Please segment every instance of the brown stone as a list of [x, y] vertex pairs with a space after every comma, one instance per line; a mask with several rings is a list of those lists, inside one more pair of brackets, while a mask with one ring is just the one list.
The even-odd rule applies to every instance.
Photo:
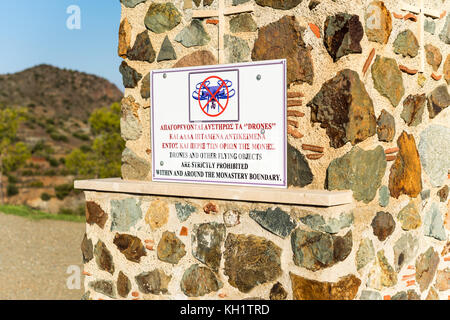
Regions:
[[434, 251], [433, 247], [429, 247], [427, 251], [422, 254], [417, 258], [415, 266], [416, 272], [416, 277], [415, 275], [416, 280], [419, 285], [422, 292], [427, 289], [434, 277], [439, 263], [439, 254]]
[[225, 259], [224, 274], [229, 277], [229, 282], [232, 286], [237, 288], [242, 292], [247, 293], [252, 289], [257, 286], [264, 283], [276, 280], [282, 274], [280, 257], [281, 255], [281, 249], [271, 241], [264, 238], [252, 235], [238, 235], [229, 233], [225, 243], [224, 261]]
[[136, 282], [140, 291], [145, 294], [153, 294], [157, 295], [162, 294], [168, 294], [168, 286], [172, 276], [166, 274], [160, 269], [156, 269], [149, 272], [143, 272], [135, 277]]
[[371, 226], [372, 226], [374, 235], [381, 241], [383, 241], [393, 233], [395, 228], [395, 222], [391, 214], [387, 212], [383, 212], [381, 211], [376, 213], [376, 215], [372, 221]]
[[217, 60], [211, 52], [207, 50], [199, 50], [185, 56], [173, 65], [173, 68], [191, 67], [193, 66], [212, 65], [217, 64]]
[[439, 49], [431, 44], [427, 44], [425, 47], [426, 57], [427, 62], [431, 65], [434, 71], [437, 71], [442, 61], [442, 55]]
[[444, 64], [443, 69], [444, 77], [448, 85], [449, 83], [450, 85], [450, 54], [448, 54]]
[[307, 47], [303, 40], [302, 34], [303, 30], [301, 29], [294, 16], [285, 16], [277, 21], [260, 28], [252, 53], [252, 61], [279, 59], [287, 59], [287, 80], [288, 84], [305, 82], [312, 85], [314, 78], [313, 63], [311, 55], [312, 47]]
[[369, 41], [377, 42], [385, 45], [388, 41], [392, 30], [392, 18], [390, 12], [386, 7], [383, 1], [372, 1], [369, 5], [366, 10], [365, 17], [365, 30], [367, 37]]
[[415, 126], [419, 125], [422, 121], [423, 111], [424, 113], [426, 102], [426, 97], [425, 93], [420, 95], [410, 95], [404, 100], [403, 105], [403, 110], [401, 114], [401, 117], [405, 122], [408, 126]]
[[411, 201], [407, 206], [400, 210], [397, 217], [399, 221], [400, 221], [402, 225], [402, 229], [407, 231], [416, 229], [421, 226], [422, 222], [420, 213], [415, 204]]
[[360, 42], [362, 39], [364, 34], [364, 30], [358, 15], [351, 15], [347, 13], [339, 13], [335, 15], [327, 17], [324, 26], [324, 44], [328, 52], [333, 59], [334, 62], [338, 61], [343, 56], [356, 53], [362, 53], [362, 48]]
[[146, 223], [154, 230], [158, 229], [165, 225], [168, 221], [169, 214], [169, 210], [168, 206], [166, 202], [162, 200], [156, 200], [151, 203], [149, 208], [147, 211], [145, 218]]
[[275, 283], [270, 291], [270, 300], [285, 300], [287, 297], [287, 293], [283, 286], [280, 282], [276, 282], [278, 283]]
[[206, 214], [217, 213], [218, 213], [218, 210], [217, 205], [213, 204], [215, 203], [209, 202], [203, 207], [203, 209]]
[[294, 274], [290, 273], [294, 300], [353, 300], [355, 297], [361, 284], [361, 280], [353, 275], [349, 275], [339, 278], [339, 281], [334, 283], [328, 282], [322, 282], [301, 277]]
[[180, 285], [181, 289], [186, 296], [192, 297], [196, 297], [203, 296], [212, 292], [217, 291], [224, 286], [221, 281], [217, 279], [216, 275], [207, 267], [202, 267], [197, 264], [194, 264], [185, 271], [181, 280]]
[[432, 119], [434, 118], [446, 108], [450, 105], [450, 94], [449, 96], [447, 85], [443, 84], [434, 89], [430, 95], [428, 97], [428, 105], [427, 105], [429, 113], [429, 118]]
[[349, 69], [344, 69], [333, 78], [323, 84], [321, 89], [317, 95], [307, 105], [311, 109], [311, 122], [316, 122], [321, 123], [321, 127], [326, 129], [327, 134], [330, 138], [330, 147], [338, 148], [350, 142], [354, 145], [372, 136], [376, 133], [376, 120], [374, 112], [374, 108], [372, 100], [366, 90], [364, 84], [360, 79], [358, 73]]
[[439, 296], [436, 290], [432, 287], [431, 287], [426, 298], [426, 300], [439, 300]]
[[180, 260], [180, 259], [186, 255], [185, 246], [181, 240], [176, 237], [175, 233], [167, 231], [165, 231], [162, 236], [157, 248], [157, 255], [159, 260], [173, 264], [177, 264]]
[[120, 271], [118, 276], [117, 285], [117, 291], [120, 297], [126, 298], [131, 290], [131, 282], [127, 276], [121, 271]]
[[95, 260], [100, 270], [103, 270], [109, 272], [110, 274], [114, 274], [114, 269], [115, 271], [113, 260], [113, 258], [110, 252], [102, 241], [99, 240], [96, 245], [94, 251]]
[[390, 142], [394, 139], [395, 133], [395, 120], [393, 116], [388, 112], [384, 109], [383, 108], [380, 115], [377, 120], [377, 133], [379, 141]]
[[449, 193], [449, 189], [448, 185], [446, 185], [440, 189], [437, 193], [438, 197], [440, 198], [440, 202], [445, 202], [447, 200]]
[[131, 42], [131, 26], [127, 19], [128, 18], [124, 18], [121, 23], [119, 29], [119, 37], [118, 54], [120, 57], [125, 58]]
[[105, 212], [103, 210], [96, 202], [91, 201], [87, 201], [86, 204], [86, 222], [91, 225], [95, 223], [96, 224], [101, 228], [103, 229], [104, 226], [108, 218], [108, 214]]
[[437, 271], [436, 280], [435, 288], [439, 290], [439, 291], [443, 291], [450, 290], [450, 268], [445, 268], [447, 269]]
[[261, 6], [267, 6], [276, 9], [284, 10], [288, 10], [293, 8], [297, 6], [298, 4], [302, 2], [302, 0], [256, 0], [256, 3]]
[[128, 260], [139, 263], [142, 256], [146, 256], [146, 251], [140, 239], [134, 236], [127, 234], [122, 234], [116, 233], [113, 242], [117, 247], [120, 252], [125, 255]]
[[398, 199], [400, 195], [405, 194], [415, 199], [422, 189], [421, 172], [421, 164], [414, 137], [403, 130], [397, 141], [398, 146], [400, 150], [394, 163], [391, 168], [389, 179], [389, 188], [391, 196]]
[[146, 30], [141, 33], [137, 35], [133, 47], [129, 49], [127, 53], [127, 57], [131, 60], [136, 60], [143, 61], [151, 63], [155, 61], [156, 53], [153, 47], [149, 36]]

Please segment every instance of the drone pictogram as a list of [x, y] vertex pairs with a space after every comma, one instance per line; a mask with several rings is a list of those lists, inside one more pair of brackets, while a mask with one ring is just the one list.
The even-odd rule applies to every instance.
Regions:
[[[196, 100], [198, 100], [201, 110], [208, 116], [212, 117], [216, 117], [222, 114], [226, 109], [229, 103], [229, 99], [233, 97], [236, 93], [235, 89], [231, 89], [232, 85], [232, 81], [228, 80], [224, 80], [217, 76], [211, 76], [196, 85], [196, 90], [192, 93], [192, 97]], [[210, 85], [212, 79], [217, 79], [217, 85]], [[227, 99], [224, 105], [219, 101]], [[202, 101], [206, 101], [206, 104], [202, 105]]]

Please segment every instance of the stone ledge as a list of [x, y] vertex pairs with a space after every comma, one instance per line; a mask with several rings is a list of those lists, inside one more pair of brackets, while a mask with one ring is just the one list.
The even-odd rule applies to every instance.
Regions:
[[110, 178], [106, 179], [78, 180], [74, 182], [75, 188], [84, 190], [114, 192], [153, 195], [186, 197], [246, 201], [264, 202], [286, 204], [319, 206], [328, 207], [353, 203], [352, 191], [346, 191], [309, 190], [297, 189], [283, 189], [237, 186], [199, 184], [171, 183], [144, 181], [126, 181], [119, 178]]

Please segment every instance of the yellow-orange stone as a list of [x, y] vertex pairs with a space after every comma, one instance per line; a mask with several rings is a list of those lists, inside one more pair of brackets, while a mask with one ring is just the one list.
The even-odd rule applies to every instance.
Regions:
[[407, 134], [404, 130], [397, 140], [399, 151], [395, 161], [391, 168], [389, 179], [389, 189], [392, 197], [399, 198], [400, 195], [405, 194], [413, 198], [417, 197], [422, 189], [421, 172], [421, 165], [419, 155], [413, 135]]
[[118, 54], [120, 57], [125, 58], [131, 42], [131, 26], [126, 17], [121, 23], [120, 25], [119, 32], [119, 37]]
[[149, 208], [147, 211], [145, 218], [146, 223], [150, 225], [150, 227], [154, 230], [160, 228], [165, 225], [168, 221], [169, 214], [169, 210], [168, 206], [166, 202], [161, 200], [156, 200], [151, 203]]
[[334, 283], [330, 282], [323, 282], [309, 279], [290, 273], [294, 300], [353, 300], [355, 297], [361, 284], [361, 280], [353, 275], [348, 275], [340, 278], [339, 281]]

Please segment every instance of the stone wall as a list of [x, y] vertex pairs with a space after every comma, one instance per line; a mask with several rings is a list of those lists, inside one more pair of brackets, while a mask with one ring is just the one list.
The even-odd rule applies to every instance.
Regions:
[[[448, 197], [450, 158], [450, 97], [448, 91], [450, 80], [450, 13], [449, 0], [428, 0], [425, 5], [442, 13], [437, 18], [426, 17], [424, 31], [424, 53], [420, 49], [420, 34], [417, 16], [401, 10], [401, 1], [335, 0], [224, 0], [227, 7], [244, 3], [254, 3], [254, 12], [226, 16], [224, 63], [286, 58], [288, 63], [288, 162], [289, 188], [352, 190], [355, 202], [351, 208], [312, 208], [240, 202], [215, 201], [87, 192], [87, 234], [82, 246], [88, 274], [85, 283], [90, 298], [122, 298], [179, 299], [189, 297], [213, 298], [362, 299], [394, 298], [405, 299], [445, 299], [449, 296], [450, 258], [450, 204]], [[164, 1], [122, 0], [122, 17], [119, 34], [119, 55], [125, 59], [120, 67], [126, 89], [122, 105], [121, 131], [127, 145], [123, 155], [122, 177], [127, 180], [151, 180], [149, 71], [153, 69], [213, 64], [218, 62], [217, 22], [215, 18], [191, 19], [194, 10], [217, 8], [218, 0], [188, 0]], [[425, 56], [425, 69], [421, 70], [421, 54]]]

